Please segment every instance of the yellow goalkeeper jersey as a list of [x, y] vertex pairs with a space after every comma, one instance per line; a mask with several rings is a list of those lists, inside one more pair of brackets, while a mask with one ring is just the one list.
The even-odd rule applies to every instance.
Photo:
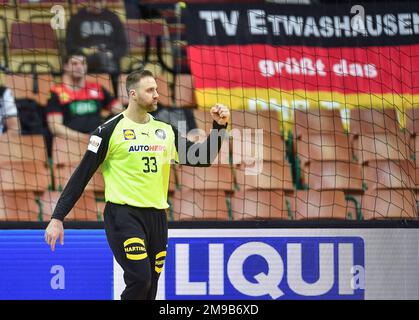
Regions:
[[137, 123], [129, 119], [123, 112], [97, 128], [92, 134], [85, 154], [79, 165], [69, 180], [62, 193], [53, 214], [52, 218], [63, 220], [80, 197], [85, 187], [97, 169], [100, 167], [105, 181], [105, 201], [120, 204], [124, 204], [136, 207], [150, 207], [160, 209], [168, 208], [167, 200], [171, 163], [175, 161], [185, 165], [206, 167], [211, 165], [218, 153], [225, 137], [227, 124], [222, 126], [213, 121], [213, 129], [207, 139], [201, 143], [194, 143], [181, 136], [175, 126], [154, 119], [150, 114], [150, 122], [143, 124]]

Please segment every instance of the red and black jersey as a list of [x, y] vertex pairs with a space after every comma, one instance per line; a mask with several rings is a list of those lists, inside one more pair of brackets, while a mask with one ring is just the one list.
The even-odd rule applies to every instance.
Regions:
[[91, 133], [102, 123], [101, 114], [101, 109], [106, 109], [110, 110], [112, 106], [116, 101], [105, 88], [95, 83], [86, 81], [84, 88], [78, 90], [74, 90], [63, 84], [56, 85], [51, 88], [51, 96], [47, 104], [46, 111], [47, 115], [55, 113], [61, 113], [63, 116], [63, 124], [68, 127], [76, 131], [84, 133]]

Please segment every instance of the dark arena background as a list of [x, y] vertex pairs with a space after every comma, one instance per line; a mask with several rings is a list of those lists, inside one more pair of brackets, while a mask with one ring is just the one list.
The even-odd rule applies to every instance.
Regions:
[[[203, 141], [213, 125], [209, 110], [216, 102], [231, 107], [228, 134], [212, 167], [196, 168], [172, 164], [168, 196], [169, 242], [165, 264], [159, 282], [157, 300], [348, 300], [419, 299], [419, 229], [418, 216], [419, 174], [419, 34], [419, 1], [406, 1], [236, 0], [193, 0], [182, 2], [167, 0], [83, 1], [1, 0], [0, 16], [0, 300], [118, 300], [124, 287], [121, 269], [112, 256], [103, 230], [104, 182], [100, 170], [94, 175], [77, 204], [65, 220], [64, 246], [57, 244], [54, 253], [44, 241], [44, 232], [61, 192], [86, 151], [89, 132], [65, 136], [49, 122], [53, 99], [66, 103], [71, 113], [84, 117], [97, 107], [91, 102], [103, 96], [108, 100], [98, 112], [101, 123], [112, 117], [110, 105], [128, 106], [125, 78], [133, 70], [148, 69], [156, 76], [160, 100], [153, 117], [172, 124], [192, 141]], [[89, 57], [87, 79], [93, 86], [82, 101], [75, 90], [68, 91], [63, 87], [65, 56], [77, 49]]]

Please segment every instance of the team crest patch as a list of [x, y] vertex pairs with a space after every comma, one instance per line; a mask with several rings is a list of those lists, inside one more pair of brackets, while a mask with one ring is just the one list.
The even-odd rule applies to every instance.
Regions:
[[101, 143], [102, 139], [101, 137], [94, 135], [93, 134], [90, 138], [88, 146], [88, 150], [93, 151], [91, 152], [97, 153]]
[[135, 140], [136, 138], [136, 137], [135, 133], [133, 129], [123, 129], [123, 133], [125, 141], [126, 140]]
[[155, 132], [156, 137], [163, 140], [166, 139], [166, 135], [165, 131], [161, 129], [157, 129]]

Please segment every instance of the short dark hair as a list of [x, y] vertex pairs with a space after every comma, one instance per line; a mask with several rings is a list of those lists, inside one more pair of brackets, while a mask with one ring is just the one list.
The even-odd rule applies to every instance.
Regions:
[[154, 77], [152, 72], [148, 70], [136, 70], [138, 71], [134, 71], [129, 74], [126, 79], [126, 89], [129, 96], [129, 92], [142, 78], [149, 77]]
[[85, 54], [80, 50], [82, 49], [77, 49], [63, 56], [62, 61], [63, 65], [68, 63], [70, 59], [74, 56], [82, 56], [86, 58]]

